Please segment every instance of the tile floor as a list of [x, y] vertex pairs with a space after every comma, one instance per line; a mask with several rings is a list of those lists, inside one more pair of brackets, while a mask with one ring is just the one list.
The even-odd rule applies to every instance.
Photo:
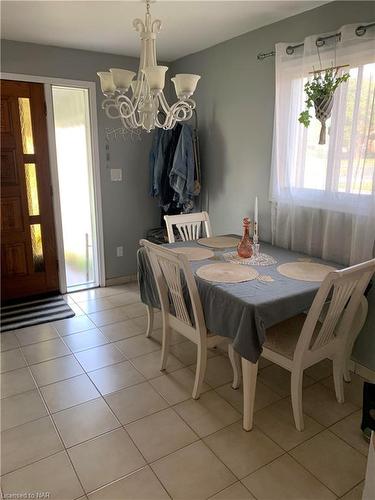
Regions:
[[195, 347], [176, 333], [173, 338], [167, 373], [159, 372], [160, 348], [160, 315], [156, 317], [156, 331], [151, 339], [145, 338], [146, 316], [135, 284], [79, 292], [65, 297], [77, 313], [74, 318], [7, 333], [1, 336], [1, 432], [2, 452], [1, 487], [4, 498], [16, 498], [14, 494], [49, 492], [49, 498], [65, 500], [75, 499], [106, 500], [203, 499], [316, 500], [341, 498], [360, 499], [365, 472], [367, 448], [359, 430], [362, 380], [354, 374], [352, 383], [346, 386], [346, 403], [341, 405], [335, 401], [330, 364], [325, 362], [307, 371], [304, 382], [304, 404], [307, 425], [303, 433], [294, 429], [289, 394], [289, 376], [280, 368], [261, 359], [257, 388], [254, 430], [246, 434], [241, 428], [242, 392], [232, 390], [230, 383], [232, 374], [228, 360], [219, 349], [210, 351], [206, 380], [200, 400], [191, 400], [194, 374]]

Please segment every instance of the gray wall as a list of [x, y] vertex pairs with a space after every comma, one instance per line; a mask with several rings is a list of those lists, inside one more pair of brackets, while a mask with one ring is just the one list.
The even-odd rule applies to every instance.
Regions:
[[[103, 216], [106, 275], [109, 278], [132, 274], [136, 272], [136, 251], [139, 239], [145, 235], [147, 229], [159, 224], [159, 211], [155, 202], [148, 195], [148, 154], [151, 136], [145, 133], [140, 142], [129, 139], [110, 142], [110, 168], [123, 168], [123, 182], [111, 182], [109, 169], [106, 165], [105, 142], [105, 128], [118, 126], [119, 122], [107, 119], [101, 109], [102, 96], [96, 74], [100, 70], [105, 70], [110, 67], [120, 67], [136, 70], [139, 61], [134, 58], [94, 52], [61, 48], [3, 40], [1, 47], [3, 72], [97, 82], [98, 126]], [[116, 246], [124, 246], [124, 257], [116, 257]]]
[[[375, 21], [375, 4], [371, 2], [344, 1], [334, 2], [254, 31], [174, 62], [170, 73], [196, 73], [202, 75], [195, 98], [198, 105], [204, 189], [203, 202], [209, 210], [214, 232], [218, 234], [240, 230], [242, 217], [253, 212], [254, 196], [259, 196], [260, 238], [270, 241], [271, 237], [271, 219], [270, 204], [268, 200], [272, 139], [275, 82], [274, 77], [274, 59], [270, 58], [258, 63], [256, 53], [272, 50], [276, 42], [298, 42], [308, 35], [334, 30], [344, 24]], [[370, 296], [368, 320], [357, 342], [353, 357], [366, 366], [375, 370], [375, 290]]]

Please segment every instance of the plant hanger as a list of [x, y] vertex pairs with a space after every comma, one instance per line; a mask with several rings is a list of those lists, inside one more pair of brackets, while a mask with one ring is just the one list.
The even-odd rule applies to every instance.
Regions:
[[334, 64], [330, 67], [322, 69], [321, 59], [318, 45], [316, 45], [317, 49], [317, 54], [319, 59], [320, 69], [308, 73], [314, 75], [312, 79], [305, 84], [304, 88], [307, 98], [305, 102], [306, 109], [300, 113], [299, 120], [305, 127], [309, 127], [312, 116], [309, 113], [310, 108], [315, 107], [315, 117], [321, 122], [321, 129], [319, 139], [319, 144], [322, 145], [326, 144], [326, 121], [330, 118], [334, 102], [335, 91], [340, 84], [346, 82], [350, 76], [348, 72], [338, 77], [339, 70], [349, 66], [349, 64], [336, 66], [336, 46], [337, 42], [335, 38], [334, 55]]

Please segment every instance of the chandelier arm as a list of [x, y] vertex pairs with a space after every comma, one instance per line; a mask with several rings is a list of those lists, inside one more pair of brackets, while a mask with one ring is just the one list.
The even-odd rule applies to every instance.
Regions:
[[159, 100], [163, 110], [167, 114], [169, 113], [171, 108], [170, 107], [166, 99], [163, 91], [161, 91], [161, 93], [159, 95]]

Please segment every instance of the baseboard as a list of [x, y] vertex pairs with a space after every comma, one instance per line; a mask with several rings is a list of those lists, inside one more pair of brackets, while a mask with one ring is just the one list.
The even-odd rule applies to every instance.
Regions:
[[124, 276], [106, 279], [106, 286], [111, 286], [124, 284], [137, 281], [137, 275], [135, 274], [132, 275]]

